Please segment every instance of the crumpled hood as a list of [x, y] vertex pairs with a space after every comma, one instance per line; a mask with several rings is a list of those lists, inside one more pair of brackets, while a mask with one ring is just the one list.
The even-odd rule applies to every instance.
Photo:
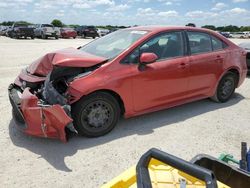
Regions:
[[78, 50], [74, 48], [69, 48], [61, 50], [50, 53], [47, 54], [33, 62], [27, 69], [27, 71], [31, 74], [37, 75], [40, 76], [47, 76], [54, 66], [73, 67], [90, 67], [101, 63], [108, 59], [105, 58], [96, 56], [87, 53], [83, 51]]

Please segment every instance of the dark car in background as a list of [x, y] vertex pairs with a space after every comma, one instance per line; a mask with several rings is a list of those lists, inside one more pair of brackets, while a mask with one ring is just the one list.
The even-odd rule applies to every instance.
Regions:
[[93, 39], [97, 37], [98, 37], [98, 33], [96, 27], [94, 26], [80, 26], [76, 28], [77, 35], [80, 36], [84, 37], [84, 38], [88, 37], [92, 37]]
[[18, 38], [16, 39], [23, 37], [25, 38], [30, 37], [32, 39], [34, 39], [34, 29], [30, 27], [28, 27], [28, 25], [24, 23], [19, 23], [17, 22], [12, 25], [12, 26], [8, 31], [8, 33], [7, 33], [9, 37], [14, 38]]
[[230, 38], [231, 37], [229, 32], [219, 32], [221, 35], [227, 38]]
[[247, 51], [247, 55], [246, 58], [248, 59], [246, 59], [248, 71], [248, 74], [250, 74], [250, 42], [245, 42], [238, 45], [243, 48]]

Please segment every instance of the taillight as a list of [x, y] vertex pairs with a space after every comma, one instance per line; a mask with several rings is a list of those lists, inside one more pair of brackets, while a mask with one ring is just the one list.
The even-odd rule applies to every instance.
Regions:
[[90, 29], [85, 29], [86, 32], [90, 31], [88, 30]]

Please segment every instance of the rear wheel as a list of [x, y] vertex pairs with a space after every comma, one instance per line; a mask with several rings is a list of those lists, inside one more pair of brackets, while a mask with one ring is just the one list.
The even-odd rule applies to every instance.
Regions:
[[215, 94], [212, 98], [214, 101], [223, 103], [228, 101], [232, 96], [234, 94], [237, 82], [236, 83], [237, 78], [236, 74], [232, 73], [233, 72], [229, 72], [225, 74], [220, 81]]
[[79, 101], [74, 105], [72, 109], [72, 113], [74, 121], [74, 125], [79, 134], [85, 136], [92, 137], [96, 137], [104, 135], [111, 131], [117, 123], [120, 117], [120, 108], [118, 103], [116, 99], [111, 95], [107, 93], [103, 92], [98, 92], [85, 97]]

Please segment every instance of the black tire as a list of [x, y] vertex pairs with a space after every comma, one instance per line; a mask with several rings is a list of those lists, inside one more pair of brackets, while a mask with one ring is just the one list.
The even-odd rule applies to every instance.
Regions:
[[34, 36], [29, 37], [32, 39], [34, 39]]
[[94, 36], [91, 38], [95, 39], [97, 37]]
[[86, 34], [83, 34], [83, 38], [86, 38], [87, 37]]
[[83, 136], [92, 137], [97, 137], [105, 135], [113, 129], [119, 120], [121, 111], [119, 105], [118, 101], [113, 96], [108, 93], [104, 92], [97, 92], [84, 97], [72, 106], [72, 114], [74, 121], [74, 125], [79, 134]]
[[56, 36], [55, 35], [55, 39], [58, 39], [60, 37]]
[[12, 110], [12, 115], [15, 122], [19, 124], [25, 124], [24, 120], [23, 119], [19, 113], [17, 113], [13, 108]]
[[237, 75], [231, 72], [227, 72], [222, 78], [219, 83], [215, 94], [211, 99], [217, 102], [224, 103], [228, 101], [231, 98], [235, 91], [235, 89], [237, 85]]

